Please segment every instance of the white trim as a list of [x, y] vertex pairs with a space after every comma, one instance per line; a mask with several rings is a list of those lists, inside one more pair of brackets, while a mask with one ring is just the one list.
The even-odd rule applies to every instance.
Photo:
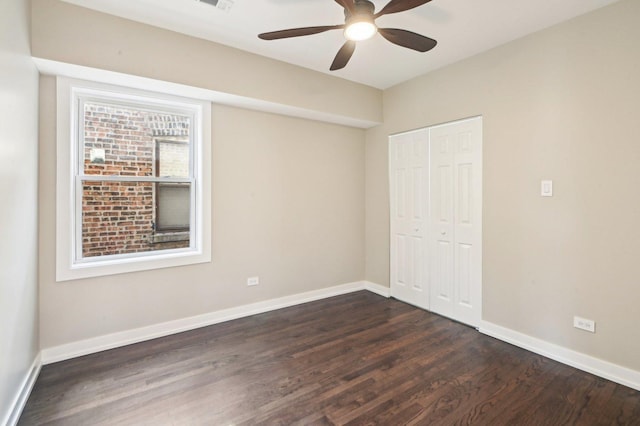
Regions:
[[94, 81], [136, 88], [143, 88], [147, 90], [205, 100], [225, 105], [247, 109], [318, 121], [364, 129], [369, 129], [382, 123], [380, 122], [367, 120], [297, 107], [225, 93], [203, 88], [174, 83], [83, 66], [34, 57], [33, 61], [41, 74], [63, 76], [78, 79], [85, 79], [89, 78]]
[[388, 287], [383, 286], [372, 282], [366, 281], [364, 281], [364, 289], [386, 298], [390, 298], [391, 296], [391, 289]]
[[351, 283], [250, 304], [186, 318], [91, 338], [41, 350], [43, 364], [48, 364], [127, 345], [224, 322], [318, 300], [363, 290], [368, 290], [386, 297], [388, 292], [382, 286], [364, 281], [360, 281]]
[[4, 421], [0, 423], [7, 426], [14, 426], [17, 424], [33, 388], [40, 372], [42, 366], [41, 359], [41, 354], [38, 354], [34, 360], [28, 372], [23, 381], [19, 391], [16, 395], [10, 407], [10, 409]]
[[634, 389], [640, 390], [640, 371], [634, 370], [606, 361], [548, 342], [542, 340], [486, 321], [482, 321], [479, 331], [484, 334], [514, 345], [562, 363]]

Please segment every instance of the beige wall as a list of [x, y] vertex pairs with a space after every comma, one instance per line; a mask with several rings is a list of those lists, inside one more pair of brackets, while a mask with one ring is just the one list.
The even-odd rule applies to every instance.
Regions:
[[36, 57], [188, 85], [304, 109], [378, 123], [382, 122], [382, 94], [380, 90], [207, 41], [108, 15], [55, 0], [33, 0], [33, 55]]
[[365, 208], [366, 216], [365, 227], [366, 249], [366, 280], [389, 287], [389, 251], [390, 247], [389, 236], [390, 232], [389, 213], [389, 186], [388, 163], [388, 132], [385, 126], [378, 126], [366, 132], [366, 151], [365, 156], [366, 171]]
[[[640, 140], [639, 99], [640, 93], [639, 0], [626, 0], [387, 90], [384, 96], [384, 126], [367, 131], [366, 278], [388, 286], [388, 242], [387, 135], [393, 133], [476, 115], [484, 116], [483, 319], [596, 357], [640, 371], [640, 340], [638, 336], [640, 289], [639, 281], [640, 205]], [[596, 335], [571, 328], [574, 314], [597, 321]], [[540, 198], [540, 180], [554, 179], [554, 198]]]
[[37, 104], [38, 74], [30, 58], [29, 45], [29, 6], [26, 0], [1, 0], [0, 5], [0, 193], [4, 204], [0, 212], [0, 424], [3, 424], [38, 352], [37, 247], [37, 184], [38, 165], [37, 142]]
[[[270, 299], [361, 280], [364, 274], [364, 130], [221, 106], [214, 106], [212, 114], [213, 151], [211, 165], [213, 172], [213, 263], [55, 283], [55, 214], [42, 214], [40, 221], [40, 277], [42, 347], [47, 348], [88, 338]], [[40, 203], [43, 212], [55, 212], [55, 78], [41, 77]], [[261, 281], [258, 287], [247, 287], [246, 278], [259, 275]]]

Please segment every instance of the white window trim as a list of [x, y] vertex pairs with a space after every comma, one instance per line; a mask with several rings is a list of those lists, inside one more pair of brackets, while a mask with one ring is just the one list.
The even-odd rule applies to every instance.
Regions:
[[[211, 258], [211, 108], [210, 102], [147, 91], [143, 87], [131, 88], [57, 77], [57, 183], [56, 206], [56, 281], [64, 281], [209, 262]], [[192, 213], [193, 224], [191, 248], [164, 250], [123, 255], [114, 255], [93, 259], [76, 260], [75, 249], [79, 237], [76, 219], [78, 212], [75, 194], [77, 187], [76, 169], [78, 165], [77, 157], [79, 148], [77, 107], [78, 94], [93, 94], [100, 96], [106, 94], [110, 97], [125, 102], [141, 102], [152, 100], [156, 105], [179, 106], [194, 113], [195, 121], [194, 131], [198, 133], [194, 140], [200, 139], [201, 143], [194, 144], [194, 160], [192, 164], [196, 183], [193, 191], [197, 201], [196, 207]]]

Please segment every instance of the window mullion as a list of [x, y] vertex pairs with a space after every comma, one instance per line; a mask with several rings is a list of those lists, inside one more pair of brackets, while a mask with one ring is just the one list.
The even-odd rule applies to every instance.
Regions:
[[137, 176], [106, 175], [97, 175], [99, 174], [91, 175], [83, 174], [78, 177], [83, 181], [103, 181], [140, 182], [177, 183], [193, 183], [194, 179], [190, 177], [186, 178], [170, 177]]

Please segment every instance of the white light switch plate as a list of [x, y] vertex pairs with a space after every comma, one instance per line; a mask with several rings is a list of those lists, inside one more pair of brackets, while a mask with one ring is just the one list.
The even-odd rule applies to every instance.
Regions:
[[551, 180], [545, 180], [541, 181], [541, 195], [546, 197], [550, 197], [553, 196], [553, 181]]

